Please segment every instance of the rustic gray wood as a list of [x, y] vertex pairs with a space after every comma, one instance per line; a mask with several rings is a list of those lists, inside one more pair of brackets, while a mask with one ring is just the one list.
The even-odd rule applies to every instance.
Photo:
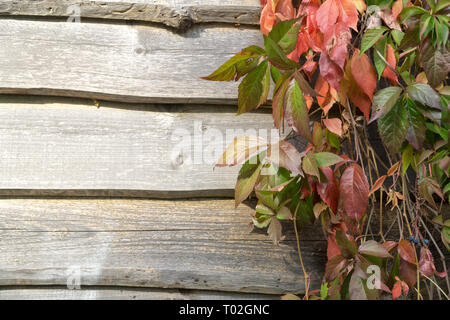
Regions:
[[239, 166], [214, 168], [216, 162], [236, 136], [268, 133], [267, 138], [279, 137], [273, 127], [271, 115], [265, 110], [239, 116], [235, 115], [236, 107], [226, 106], [179, 105], [132, 105], [125, 103], [100, 102], [100, 109], [90, 100], [2, 95], [0, 99], [0, 163], [0, 195], [45, 195], [155, 197], [233, 196]]
[[109, 287], [83, 287], [71, 290], [66, 287], [58, 286], [22, 286], [14, 287], [0, 287], [0, 299], [3, 300], [280, 300], [280, 295], [257, 294], [233, 292], [203, 291], [199, 290], [145, 288]]
[[259, 23], [259, 16], [261, 8], [259, 0], [203, 0], [199, 1], [183, 0], [105, 0], [97, 1], [75, 0], [19, 0], [3, 0], [0, 4], [0, 15], [23, 16], [70, 17], [105, 19], [141, 21], [160, 23], [179, 29], [185, 30], [195, 23], [213, 22], [255, 25]]
[[258, 29], [240, 28], [213, 25], [197, 26], [182, 34], [176, 33], [164, 28], [142, 25], [127, 25], [115, 23], [70, 23], [62, 21], [31, 21], [22, 19], [0, 18], [0, 93], [72, 96], [129, 102], [172, 103], [204, 103], [237, 104], [237, 83], [207, 81], [200, 78], [211, 73], [233, 55], [249, 45], [262, 44], [262, 35]]
[[[300, 293], [304, 291], [304, 278], [299, 266], [295, 238], [290, 224], [284, 226], [286, 238], [277, 248], [262, 230], [251, 232], [248, 223], [253, 210], [243, 204], [234, 210], [234, 200], [215, 200], [169, 201], [165, 200], [37, 199], [0, 199], [0, 285], [66, 285], [69, 275], [74, 279], [79, 273], [81, 286], [118, 286], [174, 288], [277, 294], [289, 292]], [[326, 259], [326, 243], [323, 239], [319, 228], [311, 227], [301, 231], [301, 241], [303, 258], [312, 280], [312, 287], [319, 286]]]

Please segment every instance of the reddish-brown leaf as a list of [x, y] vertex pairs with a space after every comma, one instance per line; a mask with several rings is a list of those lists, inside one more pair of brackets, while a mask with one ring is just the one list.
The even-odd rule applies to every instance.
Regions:
[[390, 176], [394, 175], [398, 170], [400, 163], [400, 161], [396, 162], [396, 163], [392, 165], [392, 167], [388, 170], [387, 175]]
[[396, 247], [397, 246], [397, 242], [393, 241], [387, 241], [381, 244], [387, 251], [389, 251]]
[[402, 259], [400, 259], [399, 266], [400, 276], [408, 285], [408, 286], [412, 288], [416, 284], [417, 280], [417, 266], [406, 261]]
[[301, 167], [302, 161], [302, 156], [292, 144], [287, 141], [283, 140], [275, 144], [271, 145], [268, 151], [268, 159], [279, 166], [287, 169], [291, 171], [295, 175], [302, 175]]
[[385, 174], [378, 179], [377, 180], [372, 187], [369, 193], [369, 196], [376, 191], [382, 186], [384, 182], [387, 177]]
[[338, 136], [342, 136], [342, 121], [338, 118], [332, 118], [328, 119], [323, 119], [323, 122], [325, 126], [329, 131], [338, 135]]
[[369, 190], [369, 185], [367, 178], [362, 169], [358, 164], [352, 162], [344, 171], [341, 177], [339, 189], [345, 213], [348, 217], [354, 220], [359, 221], [364, 214], [368, 204]]
[[337, 210], [339, 198], [339, 190], [338, 183], [333, 173], [332, 169], [328, 167], [323, 167], [319, 169], [321, 169], [323, 173], [327, 178], [328, 182], [324, 183], [317, 183], [317, 191], [322, 200], [329, 206], [333, 213], [337, 214]]
[[[395, 53], [393, 47], [389, 44], [387, 44], [386, 49], [386, 59], [389, 64], [395, 69], [397, 64]], [[383, 70], [382, 76], [390, 80], [393, 85], [398, 83], [398, 79], [396, 74], [387, 66], [386, 66], [384, 72]]]
[[349, 263], [347, 259], [346, 259], [341, 255], [337, 255], [327, 261], [325, 269], [325, 280], [330, 281], [336, 278], [339, 274]]
[[368, 97], [372, 101], [374, 91], [377, 85], [377, 79], [376, 72], [369, 59], [367, 55], [363, 53], [360, 57], [359, 49], [355, 49], [353, 56], [351, 60], [351, 72], [357, 84]]
[[412, 264], [416, 264], [414, 249], [411, 245], [407, 240], [401, 240], [398, 245], [398, 252], [401, 258], [402, 259]]

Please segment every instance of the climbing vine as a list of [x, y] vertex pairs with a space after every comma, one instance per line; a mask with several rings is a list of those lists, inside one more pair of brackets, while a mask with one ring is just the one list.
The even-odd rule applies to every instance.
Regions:
[[[305, 299], [376, 299], [390, 294], [393, 298], [448, 299], [450, 289], [446, 261], [450, 247], [450, 184], [449, 171], [450, 161], [448, 140], [450, 88], [448, 84], [450, 57], [448, 47], [450, 0], [309, 0], [262, 0], [260, 27], [264, 40], [264, 48], [254, 45], [243, 49], [204, 79], [215, 81], [240, 81], [238, 93], [238, 116], [267, 104], [270, 92], [273, 121], [282, 138], [274, 144], [259, 136], [237, 137], [225, 151], [217, 166], [241, 165], [235, 189], [236, 207], [254, 192], [257, 202], [252, 222], [255, 227], [265, 228], [276, 246], [283, 240], [282, 220], [291, 220], [294, 225], [300, 264], [305, 277]], [[310, 278], [302, 257], [299, 232], [316, 222], [321, 224], [327, 243], [327, 261], [321, 288], [310, 288]], [[377, 128], [384, 148], [383, 153], [372, 145], [377, 131], [370, 128]], [[441, 272], [436, 271], [433, 255], [439, 259]], [[308, 141], [302, 152], [295, 146], [302, 141]], [[285, 298], [300, 298], [286, 294]]]

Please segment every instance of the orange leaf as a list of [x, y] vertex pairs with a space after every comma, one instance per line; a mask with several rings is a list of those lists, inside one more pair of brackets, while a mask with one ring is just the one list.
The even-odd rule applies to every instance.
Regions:
[[[386, 49], [386, 59], [389, 64], [395, 69], [397, 63], [395, 53], [393, 47], [389, 44], [387, 44]], [[386, 65], [386, 66], [382, 74], [382, 76], [390, 80], [393, 85], [398, 83], [398, 79], [396, 74]]]
[[342, 122], [340, 119], [336, 118], [333, 118], [329, 119], [323, 119], [323, 122], [325, 126], [329, 131], [338, 135], [339, 136], [343, 135], [342, 134]]
[[397, 20], [397, 18], [400, 13], [403, 9], [403, 0], [396, 0], [393, 5], [392, 8], [392, 14], [394, 19]]
[[398, 245], [398, 252], [401, 258], [406, 261], [412, 264], [416, 264], [414, 248], [411, 245], [407, 240], [401, 240]]
[[388, 171], [387, 173], [389, 177], [390, 176], [394, 175], [397, 171], [399, 167], [400, 163], [400, 161], [397, 162], [393, 165], [392, 166]]
[[376, 191], [382, 186], [384, 182], [387, 177], [385, 174], [378, 179], [377, 180], [372, 187], [369, 193], [369, 196]]

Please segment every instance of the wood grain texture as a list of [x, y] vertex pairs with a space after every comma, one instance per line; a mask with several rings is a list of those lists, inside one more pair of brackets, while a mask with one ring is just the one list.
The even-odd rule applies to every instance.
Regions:
[[143, 25], [127, 25], [110, 22], [106, 23], [71, 23], [60, 21], [31, 21], [22, 19], [0, 18], [0, 93], [50, 95], [91, 98], [116, 101], [154, 103], [204, 103], [237, 104], [237, 83], [207, 81], [200, 78], [211, 73], [229, 58], [247, 46], [256, 44], [263, 45], [260, 30], [227, 26], [196, 26], [181, 35], [165, 28]]
[[20, 0], [2, 0], [0, 4], [0, 15], [15, 16], [74, 17], [87, 18], [141, 21], [159, 23], [182, 30], [189, 28], [192, 24], [208, 22], [235, 23], [255, 25], [259, 23], [260, 8], [260, 0], [199, 0], [195, 1], [187, 0], [104, 0], [98, 1], [76, 0]]
[[263, 134], [268, 132], [267, 138], [279, 137], [272, 129], [273, 124], [271, 116], [265, 110], [239, 116], [235, 116], [236, 108], [227, 106], [177, 105], [132, 105], [125, 103], [100, 102], [100, 108], [95, 107], [92, 101], [61, 98], [6, 96], [0, 97], [0, 149], [0, 195], [116, 196], [137, 197], [152, 197], [233, 196], [239, 166], [214, 169], [214, 165], [226, 148], [236, 136]]
[[280, 300], [280, 295], [274, 295], [232, 292], [225, 292], [196, 290], [147, 288], [115, 287], [82, 287], [78, 290], [70, 290], [66, 287], [60, 286], [14, 286], [10, 287], [0, 287], [0, 300]]
[[[295, 237], [290, 224], [284, 226], [286, 238], [278, 247], [273, 245], [263, 230], [250, 232], [248, 223], [253, 210], [243, 204], [235, 210], [233, 200], [206, 200], [178, 201], [155, 200], [47, 199], [0, 199], [0, 285], [66, 285], [68, 276], [79, 273], [81, 286], [121, 286], [198, 289], [205, 290], [279, 294], [287, 292], [300, 293], [304, 291], [304, 278], [298, 263]], [[311, 227], [303, 229], [301, 236], [303, 258], [312, 280], [312, 287], [319, 286], [325, 264], [326, 244], [318, 228]]]

